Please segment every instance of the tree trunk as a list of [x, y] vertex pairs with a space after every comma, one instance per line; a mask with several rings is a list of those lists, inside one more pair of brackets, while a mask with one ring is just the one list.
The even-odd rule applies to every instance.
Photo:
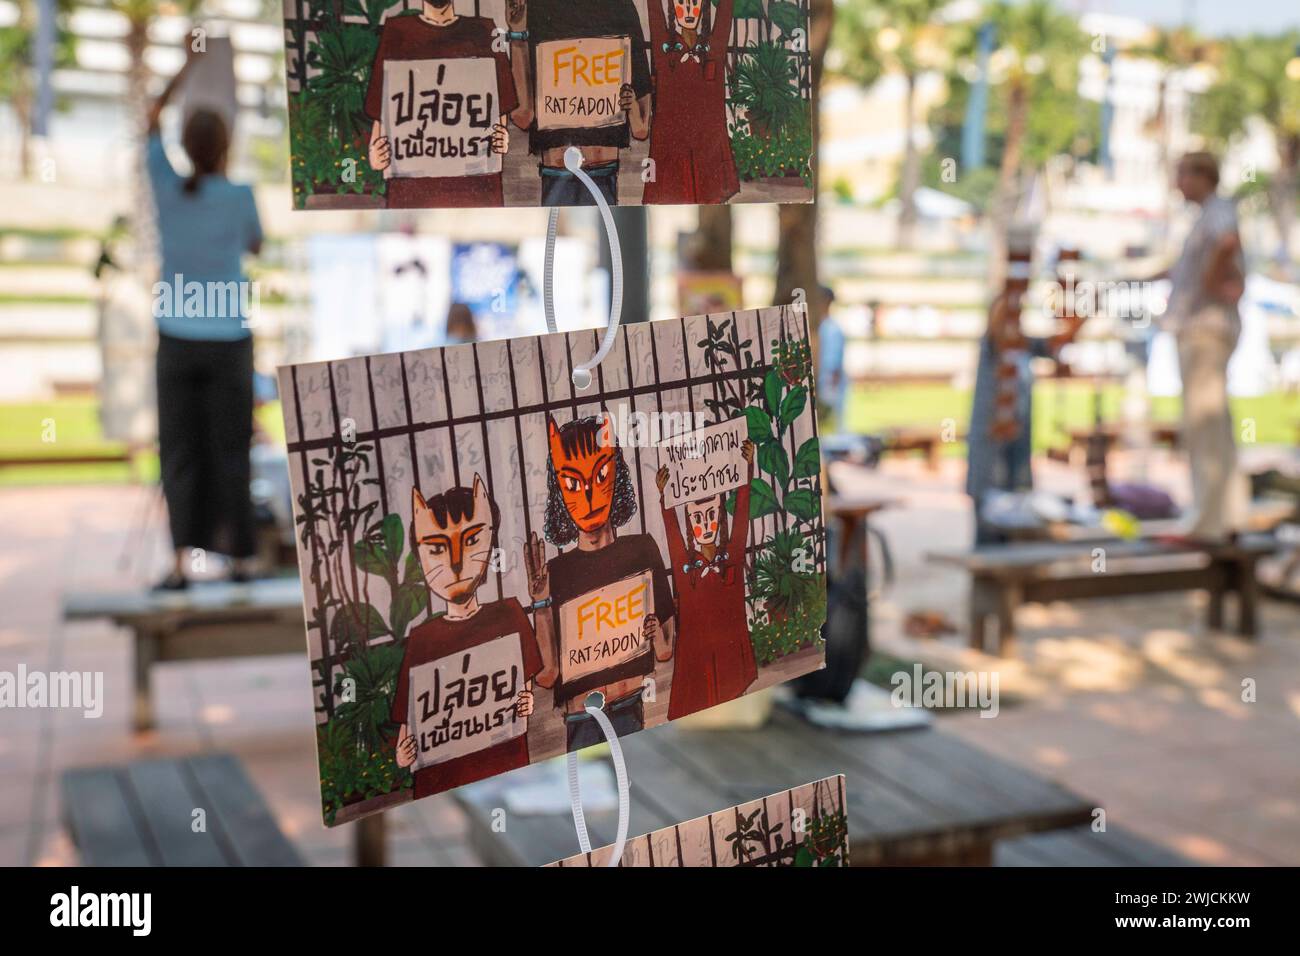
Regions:
[[1027, 119], [1028, 96], [1023, 81], [1015, 78], [1008, 85], [1007, 122], [1006, 138], [990, 215], [990, 252], [989, 272], [993, 288], [999, 288], [1005, 276], [1007, 233], [1015, 210]]
[[149, 93], [148, 88], [150, 72], [145, 60], [145, 52], [148, 46], [148, 20], [130, 22], [125, 41], [130, 59], [127, 75], [127, 93], [126, 102], [128, 121], [131, 125], [134, 150], [131, 183], [132, 196], [130, 226], [134, 248], [134, 263], [138, 272], [145, 277], [153, 275], [156, 250], [156, 228], [154, 220], [154, 206], [146, 171], [146, 154], [148, 130]]
[[788, 304], [796, 298], [795, 290], [801, 290], [810, 310], [809, 314], [810, 326], [814, 331], [826, 308], [820, 288], [816, 244], [818, 169], [820, 164], [816, 161], [819, 139], [819, 93], [823, 65], [834, 20], [833, 0], [811, 0], [809, 48], [810, 53], [812, 94], [811, 117], [814, 158], [813, 169], [813, 202], [808, 204], [786, 204], [778, 207], [779, 232], [774, 300], [776, 304]]
[[920, 177], [919, 155], [916, 146], [914, 134], [914, 108], [917, 77], [910, 72], [905, 75], [906, 89], [904, 111], [904, 155], [901, 173], [900, 190], [901, 205], [898, 223], [897, 245], [901, 248], [910, 248], [913, 243], [915, 227], [918, 218], [915, 199]]
[[692, 270], [726, 272], [733, 272], [732, 239], [733, 227], [731, 207], [724, 205], [699, 206], [697, 231], [691, 241], [685, 265]]
[[[28, 179], [31, 172], [31, 156], [32, 122], [34, 110], [33, 63], [24, 60], [18, 67], [12, 94], [12, 104], [19, 130], [19, 173], [22, 180]], [[16, 28], [20, 35], [25, 35], [30, 39], [29, 50], [34, 48], [36, 29], [32, 0], [20, 0]]]

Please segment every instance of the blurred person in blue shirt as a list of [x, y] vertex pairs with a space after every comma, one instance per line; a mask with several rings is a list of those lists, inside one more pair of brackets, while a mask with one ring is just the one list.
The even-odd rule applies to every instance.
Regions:
[[224, 554], [234, 559], [233, 578], [246, 580], [255, 547], [254, 521], [250, 495], [250, 447], [253, 425], [253, 346], [250, 328], [254, 291], [242, 272], [242, 255], [260, 251], [262, 233], [251, 187], [230, 182], [225, 173], [231, 130], [216, 112], [197, 108], [185, 121], [181, 141], [193, 169], [187, 177], [176, 173], [167, 156], [160, 133], [160, 114], [196, 59], [194, 51], [154, 104], [150, 113], [146, 166], [155, 206], [161, 263], [160, 278], [154, 287], [153, 311], [160, 331], [156, 367], [161, 476], [174, 550], [172, 569], [156, 587], [173, 591], [187, 587], [187, 570], [196, 549]]
[[830, 412], [832, 419], [832, 432], [844, 431], [844, 411], [847, 392], [847, 384], [844, 368], [844, 361], [846, 342], [843, 329], [833, 317], [830, 310], [835, 298], [833, 291], [824, 285], [821, 290], [826, 306], [826, 312], [817, 327], [818, 361], [817, 390], [820, 401]]

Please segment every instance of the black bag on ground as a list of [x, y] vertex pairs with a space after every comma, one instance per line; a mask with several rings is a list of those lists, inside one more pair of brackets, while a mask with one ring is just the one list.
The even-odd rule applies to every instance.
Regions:
[[795, 693], [799, 698], [825, 700], [841, 703], [846, 699], [854, 681], [860, 674], [869, 653], [869, 620], [866, 569], [862, 561], [866, 544], [865, 526], [860, 525], [858, 531], [861, 538], [850, 543], [846, 567], [838, 567], [840, 529], [829, 529], [827, 540], [828, 562], [828, 581], [827, 618], [820, 631], [825, 642], [826, 667], [797, 678], [792, 683]]

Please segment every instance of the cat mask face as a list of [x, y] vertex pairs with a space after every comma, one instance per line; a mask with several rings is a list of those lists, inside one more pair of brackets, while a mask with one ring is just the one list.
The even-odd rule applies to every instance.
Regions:
[[614, 444], [612, 425], [607, 413], [601, 416], [600, 426], [591, 433], [576, 433], [566, 442], [553, 419], [548, 416], [548, 436], [552, 464], [566, 510], [579, 529], [585, 532], [597, 531], [609, 521], [616, 483], [617, 450]]
[[418, 489], [412, 489], [414, 540], [425, 581], [431, 593], [453, 604], [468, 603], [487, 573], [493, 540], [493, 518], [490, 498], [480, 477], [476, 473], [472, 490], [456, 488], [434, 498], [432, 503], [427, 502]]

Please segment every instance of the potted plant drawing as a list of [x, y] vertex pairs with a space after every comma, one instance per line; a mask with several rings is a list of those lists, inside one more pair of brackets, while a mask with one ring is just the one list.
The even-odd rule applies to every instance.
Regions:
[[[730, 129], [734, 157], [742, 179], [781, 179], [798, 177], [811, 184], [812, 135], [810, 105], [800, 86], [799, 52], [786, 47], [784, 40], [769, 39], [750, 45], [738, 57], [731, 80], [729, 103], [736, 118]], [[800, 23], [798, 10], [792, 3], [772, 3], [770, 14], [774, 27], [784, 38]]]
[[791, 455], [790, 430], [810, 401], [811, 359], [807, 342], [784, 337], [772, 341], [773, 363], [763, 377], [759, 399], [745, 408], [748, 438], [755, 443], [757, 473], [750, 483], [750, 519], [773, 515], [780, 528], [753, 560], [749, 594], [754, 614], [750, 632], [759, 662], [765, 663], [818, 642], [825, 611], [824, 577], [816, 560], [821, 522], [820, 453], [818, 440], [814, 435], [795, 445]]
[[322, 658], [317, 662], [325, 721], [317, 726], [324, 813], [329, 824], [344, 806], [412, 786], [410, 772], [397, 768], [393, 753], [392, 699], [410, 625], [429, 612], [427, 592], [417, 556], [406, 547], [406, 528], [400, 514], [379, 515], [379, 501], [363, 501], [363, 491], [379, 483], [370, 474], [373, 445], [340, 443], [311, 461], [313, 469], [298, 500], [300, 539], [308, 558], [307, 580], [316, 595], [308, 628], [320, 634]]
[[767, 41], [750, 46], [737, 60], [732, 80], [731, 104], [743, 114], [751, 134], [760, 141], [769, 141], [774, 133], [795, 119], [806, 108], [798, 87], [797, 63], [791, 52], [779, 43]]
[[[387, 9], [397, 4], [384, 0], [366, 4], [358, 0], [346, 0], [337, 8], [335, 3], [316, 0], [310, 6], [311, 16], [321, 22], [322, 28], [307, 36], [304, 67], [311, 71], [301, 90], [289, 97], [290, 128], [294, 201], [300, 208], [312, 194], [383, 194], [386, 185], [382, 174], [370, 168], [367, 153], [370, 122], [364, 112], [364, 97], [379, 40], [378, 30]], [[342, 22], [337, 13], [352, 17], [365, 17], [366, 23]]]

